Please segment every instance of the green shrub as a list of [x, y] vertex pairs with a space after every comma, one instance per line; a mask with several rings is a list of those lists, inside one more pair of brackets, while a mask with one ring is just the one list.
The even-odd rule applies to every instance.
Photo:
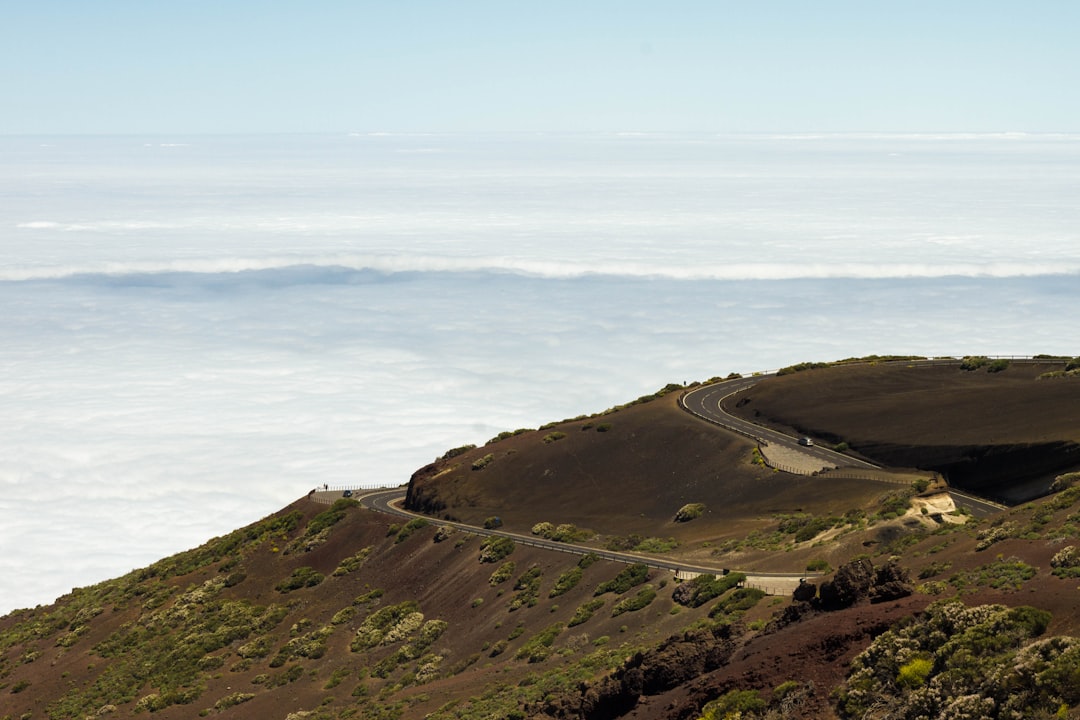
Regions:
[[325, 578], [322, 574], [307, 566], [296, 568], [291, 575], [276, 586], [275, 589], [282, 593], [287, 593], [305, 587], [313, 587], [319, 585]]
[[974, 371], [989, 364], [990, 360], [985, 356], [968, 356], [963, 358], [960, 367], [962, 370], [969, 371]]
[[626, 567], [614, 578], [610, 581], [600, 584], [593, 595], [598, 596], [610, 592], [617, 594], [622, 594], [636, 586], [644, 583], [648, 578], [648, 567], [640, 563], [636, 563]]
[[426, 527], [430, 524], [426, 519], [420, 518], [413, 518], [400, 529], [395, 540], [395, 543], [400, 543], [407, 539], [415, 531]]
[[549, 656], [554, 641], [564, 628], [563, 623], [555, 623], [530, 638], [518, 651], [514, 657], [518, 659], [528, 659], [529, 663], [541, 662]]
[[370, 546], [362, 549], [352, 556], [341, 561], [332, 574], [339, 577], [354, 572], [360, 568], [373, 550]]
[[577, 608], [574, 615], [568, 623], [568, 627], [573, 627], [587, 621], [604, 605], [605, 601], [601, 598], [597, 598], [584, 603]]
[[490, 453], [473, 461], [470, 468], [474, 471], [482, 470], [495, 460], [494, 454]]
[[741, 614], [753, 608], [765, 595], [764, 591], [756, 588], [738, 588], [730, 595], [719, 602], [710, 612], [710, 617], [716, 618], [731, 614]]
[[543, 437], [543, 443], [548, 444], [553, 443], [566, 437], [566, 433], [559, 431], [555, 431], [548, 434]]
[[646, 607], [656, 598], [657, 592], [651, 585], [647, 585], [633, 596], [625, 598], [619, 602], [613, 607], [611, 616], [616, 617], [624, 613], [637, 611]]
[[1005, 359], [997, 359], [991, 362], [990, 362], [987, 368], [987, 372], [992, 373], [1000, 372], [1006, 370], [1010, 364], [1009, 360]]
[[446, 451], [441, 458], [443, 460], [448, 460], [463, 454], [476, 448], [476, 444], [467, 444]]
[[583, 569], [579, 566], [574, 566], [560, 575], [556, 580], [548, 596], [552, 598], [557, 597], [567, 592], [573, 588], [579, 583], [583, 576]]
[[489, 585], [494, 586], [509, 580], [516, 568], [516, 564], [512, 561], [507, 561], [494, 571], [489, 578]]
[[491, 536], [484, 540], [480, 547], [480, 562], [485, 563], [493, 563], [498, 562], [504, 559], [513, 552], [516, 546], [513, 540], [499, 536]]
[[808, 562], [806, 566], [806, 572], [829, 572], [831, 569], [829, 562], [819, 557]]
[[745, 581], [746, 577], [743, 573], [731, 573], [719, 577], [708, 574], [703, 574], [683, 583], [673, 591], [672, 599], [678, 604], [689, 607], [698, 607], [711, 600], [721, 595]]
[[924, 685], [933, 667], [933, 661], [928, 658], [918, 657], [901, 666], [897, 675], [896, 682], [900, 687], [908, 689], [915, 689]]
[[721, 697], [706, 704], [703, 708], [700, 720], [726, 720], [730, 718], [740, 718], [746, 716], [755, 716], [766, 708], [767, 704], [756, 690], [732, 690]]
[[509, 604], [509, 610], [513, 611], [525, 606], [532, 607], [538, 603], [539, 590], [542, 576], [542, 569], [538, 564], [534, 564], [519, 577], [515, 583], [514, 588], [516, 592]]
[[677, 512], [674, 518], [675, 522], [687, 522], [698, 518], [704, 513], [706, 506], [702, 503], [688, 503], [681, 507]]

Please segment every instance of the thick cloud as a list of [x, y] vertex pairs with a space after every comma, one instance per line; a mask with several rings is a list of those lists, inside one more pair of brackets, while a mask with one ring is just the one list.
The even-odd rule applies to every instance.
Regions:
[[498, 432], [605, 409], [672, 382], [870, 353], [1077, 353], [1060, 320], [1077, 304], [1080, 209], [1073, 197], [1080, 145], [1071, 137], [916, 138], [504, 137], [389, 136], [344, 138], [182, 138], [171, 146], [127, 138], [0, 139], [0, 399], [3, 405], [0, 468], [0, 568], [11, 581], [0, 592], [0, 611], [46, 602], [69, 589], [120, 574], [262, 517], [318, 485], [396, 485], [450, 446], [485, 441]]

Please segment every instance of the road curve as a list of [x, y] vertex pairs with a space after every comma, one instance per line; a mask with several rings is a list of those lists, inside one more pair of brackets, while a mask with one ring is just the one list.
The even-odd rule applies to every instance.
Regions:
[[[727, 413], [723, 407], [724, 400], [748, 389], [769, 375], [762, 374], [743, 378], [737, 378], [695, 388], [684, 394], [680, 401], [683, 408], [700, 419], [748, 437], [759, 443], [777, 444], [839, 467], [881, 469], [878, 465], [842, 454], [820, 446], [805, 447], [798, 444], [798, 439]], [[948, 492], [957, 508], [963, 508], [979, 519], [995, 514], [1008, 507], [970, 493], [949, 488]], [[929, 364], [959, 364], [959, 361], [927, 360], [914, 362]]]
[[698, 418], [751, 438], [761, 444], [780, 445], [838, 467], [849, 467], [879, 469], [878, 465], [842, 454], [820, 446], [807, 447], [799, 445], [797, 438], [729, 414], [723, 408], [724, 400], [748, 389], [768, 376], [758, 375], [749, 377], [733, 379], [693, 389], [684, 394], [680, 401], [683, 407]]
[[[726, 568], [692, 564], [632, 553], [619, 552], [550, 540], [543, 538], [496, 529], [489, 529], [452, 521], [440, 520], [402, 509], [398, 504], [406, 495], [406, 488], [400, 488], [356, 491], [352, 497], [368, 509], [405, 518], [419, 518], [435, 523], [478, 535], [507, 537], [520, 544], [575, 555], [593, 554], [602, 559], [627, 564], [639, 563], [654, 568], [679, 573], [722, 575], [734, 571]], [[804, 578], [817, 576], [822, 573], [774, 573], [740, 570], [733, 570], [747, 576], [746, 585], [788, 594]], [[316, 495], [331, 494], [335, 499], [341, 495], [337, 492], [329, 493], [316, 492]]]

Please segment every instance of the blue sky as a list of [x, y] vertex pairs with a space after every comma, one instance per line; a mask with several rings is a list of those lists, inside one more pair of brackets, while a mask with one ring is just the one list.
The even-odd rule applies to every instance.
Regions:
[[1074, 36], [1080, 24], [1080, 3], [1064, 0], [953, 2], [614, 2], [399, 1], [361, 2], [242, 0], [172, 3], [137, 0], [4, 2], [0, 49], [0, 85], [5, 91], [0, 134], [73, 133], [193, 133], [500, 130], [781, 132], [803, 130], [843, 132], [1066, 132], [1080, 130], [1080, 47]]

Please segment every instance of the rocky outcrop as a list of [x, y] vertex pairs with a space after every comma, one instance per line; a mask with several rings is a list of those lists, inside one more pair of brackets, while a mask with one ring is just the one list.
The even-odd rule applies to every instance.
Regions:
[[873, 603], [895, 600], [912, 594], [913, 590], [908, 571], [894, 559], [876, 568], [868, 557], [855, 559], [839, 568], [832, 579], [823, 582], [815, 599], [812, 594], [812, 583], [803, 583], [793, 594], [795, 600], [805, 602], [813, 601], [823, 610], [836, 610], [845, 608], [867, 600]]
[[734, 650], [733, 627], [727, 625], [691, 631], [671, 637], [655, 649], [634, 654], [615, 673], [592, 684], [583, 684], [580, 695], [548, 701], [543, 706], [527, 709], [547, 717], [572, 718], [617, 718], [632, 710], [642, 697], [658, 695], [722, 666], [729, 660]]

